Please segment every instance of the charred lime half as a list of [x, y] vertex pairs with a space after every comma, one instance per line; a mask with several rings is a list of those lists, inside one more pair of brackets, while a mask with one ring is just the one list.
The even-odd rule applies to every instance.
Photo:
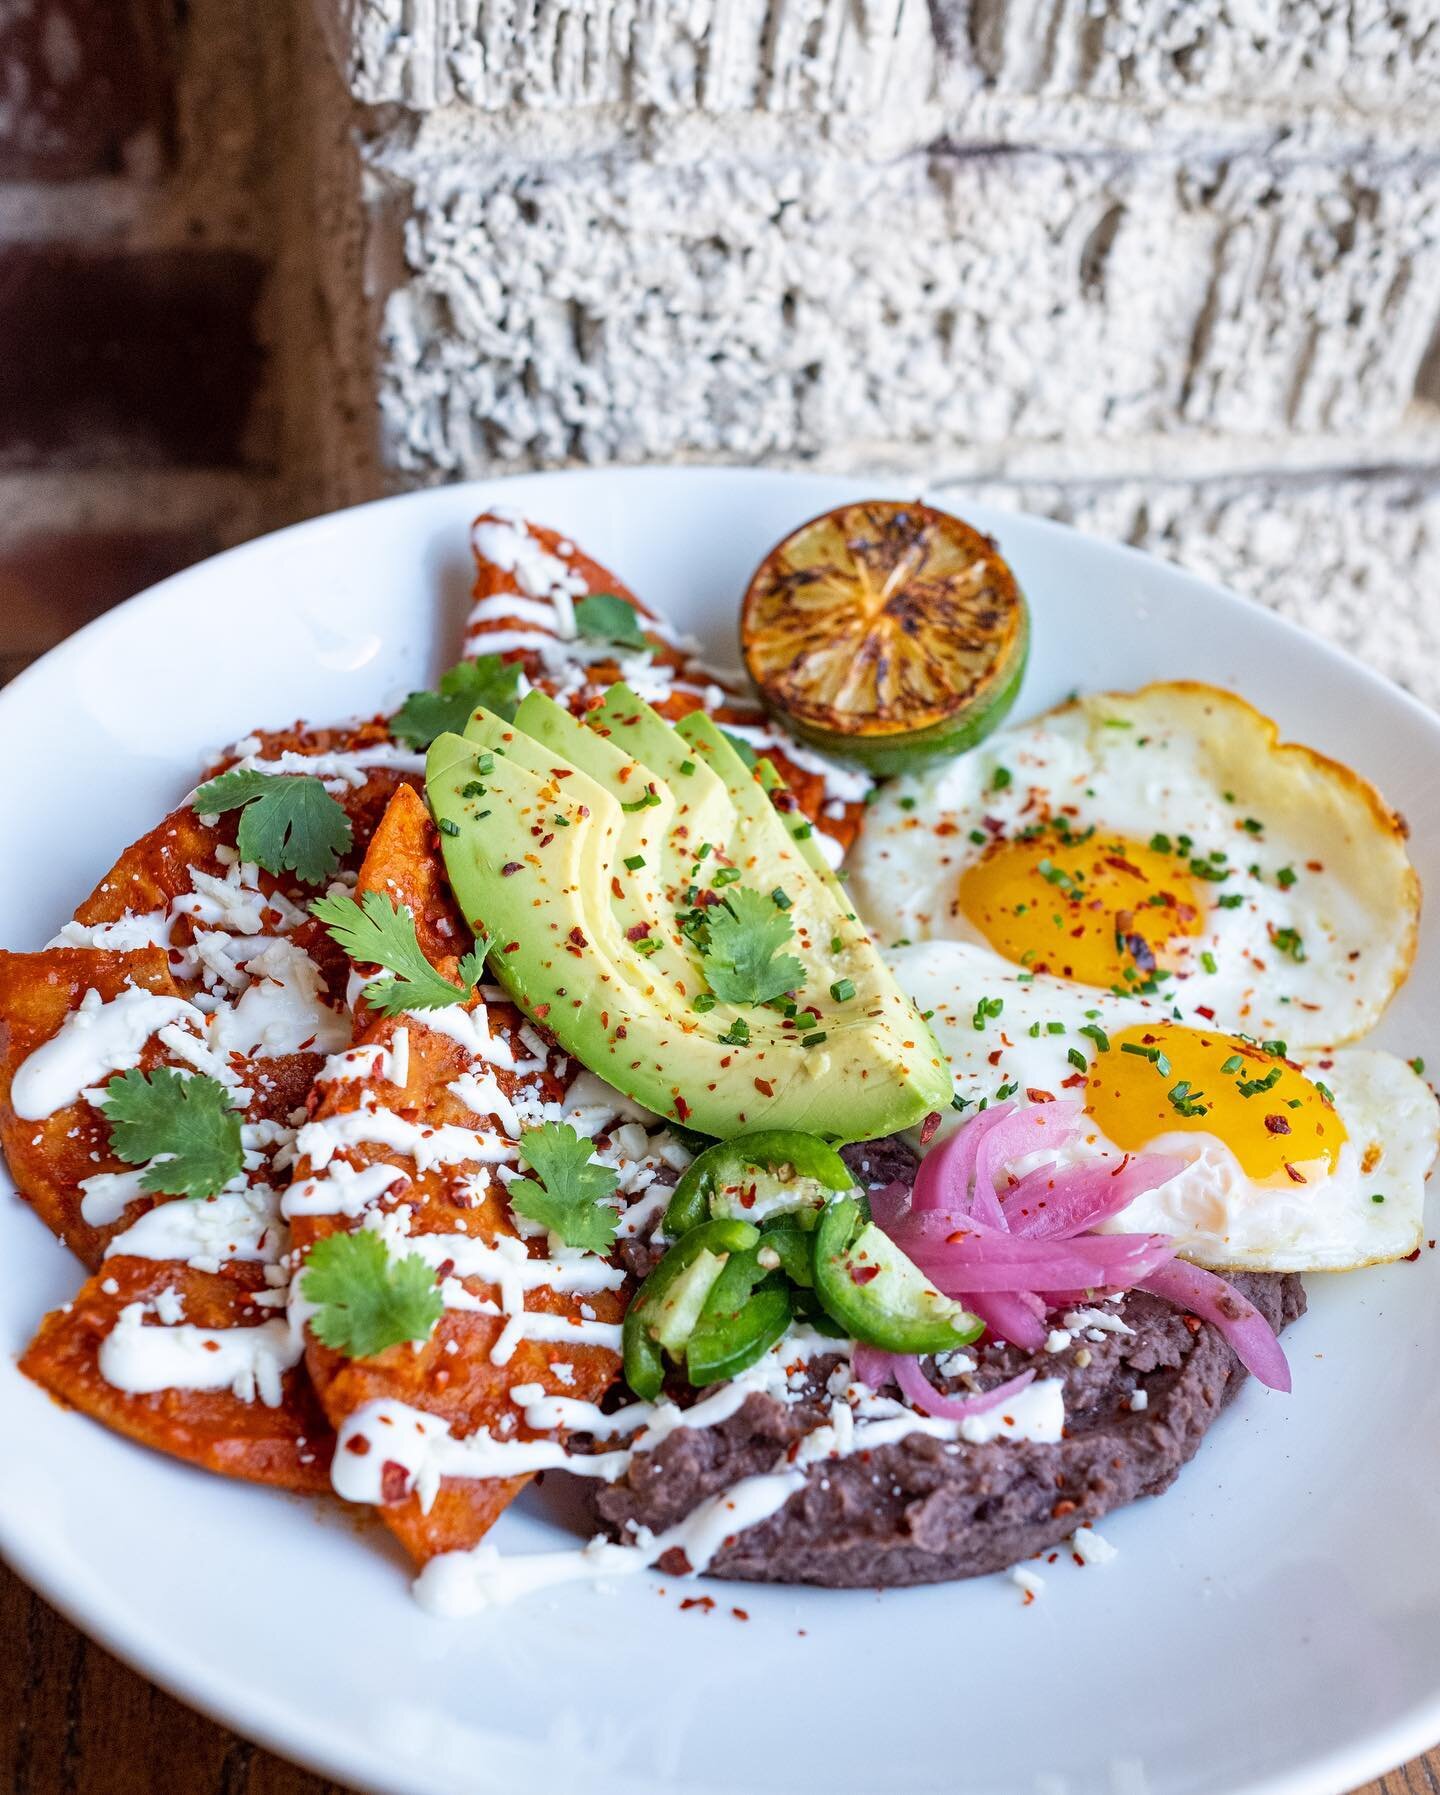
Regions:
[[993, 730], [1011, 706], [1023, 676], [1030, 636], [1027, 607], [1013, 575], [993, 541], [946, 512], [918, 503], [869, 501], [844, 506], [803, 524], [769, 553], [753, 576], [742, 606], [741, 643], [746, 665], [765, 702], [797, 735], [832, 753], [855, 759], [877, 774], [897, 773], [972, 746]]

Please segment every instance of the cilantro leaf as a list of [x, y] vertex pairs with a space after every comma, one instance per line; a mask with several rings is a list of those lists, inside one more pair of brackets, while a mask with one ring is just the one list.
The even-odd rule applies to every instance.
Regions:
[[244, 1169], [240, 1114], [229, 1091], [215, 1079], [162, 1066], [148, 1075], [136, 1068], [108, 1080], [100, 1107], [109, 1121], [111, 1144], [117, 1155], [132, 1165], [150, 1162], [141, 1180], [143, 1191], [202, 1199], [214, 1195]]
[[639, 615], [635, 608], [615, 594], [596, 593], [578, 600], [574, 606], [575, 621], [580, 634], [587, 639], [611, 643], [630, 649], [645, 650], [650, 647], [641, 629]]
[[618, 1182], [617, 1172], [594, 1161], [592, 1141], [580, 1136], [569, 1123], [546, 1122], [523, 1133], [517, 1150], [524, 1163], [542, 1182], [524, 1179], [510, 1182], [507, 1195], [514, 1212], [542, 1224], [568, 1245], [605, 1253], [614, 1242], [619, 1217], [601, 1201], [613, 1192]]
[[368, 889], [360, 901], [349, 895], [328, 896], [313, 902], [309, 909], [354, 962], [379, 964], [395, 976], [371, 980], [363, 989], [367, 1004], [389, 1018], [408, 1010], [435, 1009], [466, 1001], [478, 980], [489, 940], [483, 940], [461, 960], [459, 970], [465, 985], [455, 986], [429, 963], [418, 943], [412, 910], [381, 892]]
[[518, 702], [519, 664], [506, 662], [499, 655], [489, 654], [453, 666], [440, 677], [438, 691], [413, 691], [391, 720], [391, 734], [413, 749], [426, 749], [440, 734], [463, 731], [472, 713], [482, 705], [507, 721], [513, 720]]
[[428, 1340], [445, 1307], [433, 1269], [416, 1253], [394, 1260], [378, 1234], [362, 1228], [354, 1232], [334, 1232], [317, 1243], [309, 1254], [300, 1287], [305, 1300], [318, 1306], [310, 1318], [310, 1328], [321, 1342], [353, 1359], [371, 1357], [403, 1342]]
[[728, 891], [721, 903], [706, 909], [707, 939], [701, 950], [705, 974], [713, 993], [723, 1001], [756, 1005], [765, 1003], [805, 984], [805, 968], [798, 958], [778, 952], [795, 934], [788, 913], [775, 905], [769, 896], [741, 886]]
[[331, 876], [352, 840], [352, 826], [343, 808], [326, 790], [320, 779], [307, 774], [271, 774], [255, 769], [236, 768], [201, 785], [191, 803], [200, 816], [241, 808], [237, 844], [242, 860], [255, 863], [275, 875], [292, 870], [303, 883], [317, 884]]

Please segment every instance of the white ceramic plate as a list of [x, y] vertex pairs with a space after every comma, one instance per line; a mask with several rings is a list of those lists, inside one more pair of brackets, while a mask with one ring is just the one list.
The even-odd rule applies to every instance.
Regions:
[[[264, 1743], [348, 1782], [407, 1795], [643, 1795], [1189, 1795], [1200, 1791], [1339, 1794], [1436, 1741], [1440, 1718], [1440, 1257], [1311, 1284], [1311, 1314], [1286, 1337], [1296, 1384], [1289, 1400], [1248, 1385], [1171, 1492], [1102, 1524], [1121, 1556], [1105, 1569], [1057, 1565], [1031, 1608], [1007, 1578], [883, 1595], [709, 1584], [714, 1612], [678, 1606], [703, 1588], [642, 1575], [607, 1595], [575, 1588], [460, 1625], [428, 1619], [412, 1602], [398, 1550], [317, 1504], [224, 1482], [149, 1454], [50, 1403], [12, 1364], [44, 1312], [72, 1293], [79, 1268], [9, 1191], [0, 1192], [0, 1548], [19, 1572], [88, 1632], [175, 1693]], [[313, 522], [246, 546], [168, 581], [91, 625], [0, 693], [1, 943], [40, 946], [118, 852], [184, 794], [207, 747], [299, 715], [325, 721], [390, 705], [453, 659], [470, 573], [466, 523], [492, 497], [561, 528], [731, 661], [737, 598], [755, 561], [808, 515], [876, 489], [826, 478], [682, 468], [537, 476], [417, 494]], [[1045, 708], [1069, 692], [1185, 675], [1234, 687], [1278, 719], [1284, 731], [1357, 766], [1409, 815], [1421, 877], [1440, 891], [1440, 721], [1381, 680], [1271, 615], [1165, 565], [1056, 527], [973, 507], [966, 514], [996, 532], [1035, 608], [1035, 650], [1019, 713]], [[1381, 1043], [1440, 1065], [1440, 940], [1431, 914], [1415, 973], [1385, 1022]], [[506, 1549], [536, 1550], [564, 1536], [563, 1496], [554, 1481], [508, 1514], [496, 1535]]]

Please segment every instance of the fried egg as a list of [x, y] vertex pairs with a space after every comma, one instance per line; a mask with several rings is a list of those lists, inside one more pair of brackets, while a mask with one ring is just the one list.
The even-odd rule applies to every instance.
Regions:
[[1082, 1127], [1059, 1156], [1066, 1163], [1150, 1152], [1181, 1157], [1185, 1168], [1104, 1225], [1111, 1231], [1153, 1231], [1177, 1236], [1183, 1256], [1214, 1268], [1277, 1271], [1340, 1270], [1405, 1257], [1421, 1244], [1425, 1180], [1440, 1144], [1440, 1107], [1423, 1077], [1395, 1055], [1358, 1048], [1300, 1054], [1284, 1042], [1176, 1020], [1164, 1000], [1085, 989], [1059, 978], [1028, 973], [988, 949], [961, 942], [933, 941], [897, 949], [889, 957], [902, 986], [918, 1004], [951, 1062], [959, 1111], [946, 1118], [947, 1131], [983, 1105], [1078, 1100], [1084, 1107]]
[[851, 863], [852, 887], [863, 915], [882, 944], [938, 938], [980, 942], [1018, 967], [1107, 993], [1162, 996], [1186, 1020], [1312, 1046], [1356, 1039], [1373, 1025], [1414, 959], [1420, 890], [1404, 846], [1404, 825], [1366, 780], [1307, 748], [1278, 742], [1275, 726], [1238, 697], [1214, 687], [1177, 683], [1080, 698], [937, 768], [891, 782], [868, 812]]

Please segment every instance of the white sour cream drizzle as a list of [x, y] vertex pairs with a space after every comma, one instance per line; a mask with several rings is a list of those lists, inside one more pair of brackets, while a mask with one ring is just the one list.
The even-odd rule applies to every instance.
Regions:
[[209, 1199], [174, 1200], [156, 1205], [108, 1243], [105, 1257], [126, 1256], [159, 1261], [184, 1261], [204, 1269], [217, 1269], [224, 1262], [277, 1263], [288, 1248], [288, 1231], [280, 1220], [278, 1195], [270, 1185], [258, 1182], [239, 1189], [226, 1190]]
[[206, 1017], [186, 999], [165, 996], [131, 985], [106, 1002], [94, 988], [86, 992], [78, 1008], [67, 1015], [56, 1033], [22, 1061], [11, 1084], [11, 1104], [19, 1118], [40, 1121], [78, 1101], [84, 1091], [114, 1074], [138, 1066], [146, 1042], [168, 1024], [184, 1022], [203, 1032]]
[[259, 1400], [272, 1409], [283, 1400], [282, 1374], [297, 1364], [303, 1350], [303, 1339], [287, 1320], [274, 1320], [255, 1325], [212, 1330], [189, 1324], [145, 1325], [150, 1306], [139, 1302], [126, 1305], [99, 1350], [99, 1368], [108, 1384], [129, 1394], [150, 1394], [173, 1388], [203, 1391], [230, 1390], [243, 1401]]
[[[830, 1415], [768, 1472], [754, 1475], [708, 1499], [675, 1526], [658, 1535], [641, 1530], [631, 1545], [596, 1539], [584, 1547], [508, 1559], [490, 1542], [438, 1556], [427, 1565], [414, 1586], [420, 1603], [439, 1615], [461, 1616], [510, 1602], [537, 1589], [574, 1581], [593, 1581], [644, 1570], [678, 1547], [694, 1575], [704, 1571], [727, 1540], [773, 1516], [805, 1484], [809, 1467], [925, 1434], [958, 1448], [1002, 1438], [1057, 1441], [1065, 1421], [1061, 1379], [1038, 1381], [997, 1409], [958, 1422], [925, 1417], [850, 1380], [843, 1366], [832, 1375]], [[514, 1476], [552, 1467], [613, 1482], [624, 1474], [636, 1453], [650, 1451], [675, 1429], [712, 1427], [734, 1415], [753, 1392], [793, 1402], [792, 1379], [798, 1362], [844, 1350], [842, 1344], [803, 1327], [782, 1341], [759, 1364], [689, 1408], [635, 1403], [607, 1417], [596, 1405], [546, 1394], [539, 1385], [516, 1386], [510, 1393], [531, 1430], [588, 1432], [601, 1441], [632, 1434], [631, 1444], [590, 1454], [571, 1454], [555, 1440], [497, 1440], [488, 1431], [457, 1440], [438, 1418], [395, 1402], [371, 1403], [351, 1416], [341, 1431], [332, 1480], [338, 1493], [352, 1501], [380, 1502], [394, 1465], [427, 1509], [445, 1476]]]

